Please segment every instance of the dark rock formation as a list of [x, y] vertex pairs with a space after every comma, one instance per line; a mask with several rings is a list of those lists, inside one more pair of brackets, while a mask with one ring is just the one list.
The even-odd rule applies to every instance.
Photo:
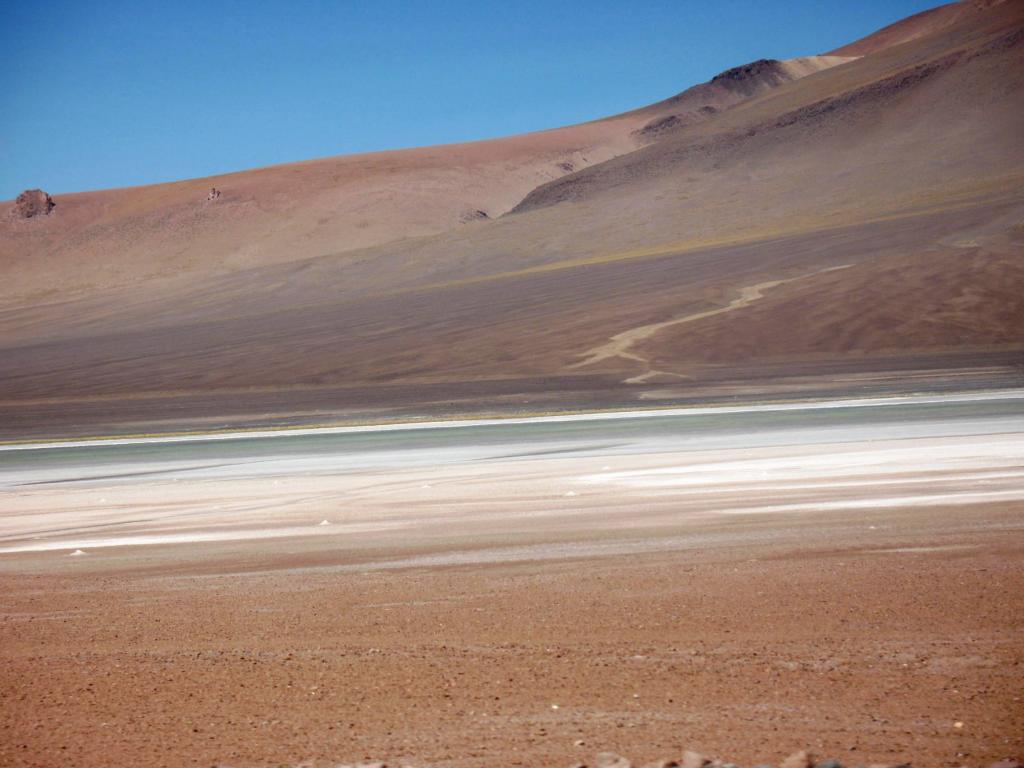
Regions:
[[16, 199], [14, 211], [19, 218], [28, 219], [33, 217], [49, 215], [56, 205], [51, 196], [39, 188], [23, 191]]
[[490, 218], [486, 212], [481, 210], [472, 210], [463, 213], [460, 218], [462, 223], [468, 223], [474, 221], [486, 220]]
[[648, 122], [645, 126], [635, 133], [641, 137], [647, 139], [655, 137], [666, 132], [687, 124], [682, 115], [674, 114], [660, 117]]
[[711, 83], [739, 82], [767, 74], [774, 74], [779, 70], [780, 62], [774, 59], [760, 59], [753, 62], [729, 69], [712, 78]]

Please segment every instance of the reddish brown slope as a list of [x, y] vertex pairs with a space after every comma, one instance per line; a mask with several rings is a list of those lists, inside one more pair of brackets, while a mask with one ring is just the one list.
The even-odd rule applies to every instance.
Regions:
[[924, 11], [894, 23], [864, 38], [829, 52], [828, 55], [849, 56], [863, 56], [938, 33], [953, 25], [978, 9], [995, 4], [989, 0], [968, 0], [964, 2], [955, 2]]
[[[7, 204], [0, 206], [0, 271], [5, 279], [1, 297], [9, 304], [44, 301], [73, 292], [86, 292], [189, 273], [200, 276], [356, 249], [411, 236], [436, 233], [482, 217], [501, 215], [534, 186], [574, 169], [629, 151], [637, 145], [631, 135], [641, 121], [630, 117], [495, 141], [324, 159], [170, 184], [59, 196], [54, 215], [22, 222], [9, 217]], [[223, 193], [215, 202], [205, 199], [212, 185]]]
[[[175, 183], [58, 196], [59, 204], [53, 214], [24, 221], [11, 217], [12, 204], [0, 204], [0, 305], [24, 305], [185, 275], [201, 280], [214, 274], [356, 250], [409, 237], [435, 234], [506, 213], [536, 185], [631, 151], [644, 142], [643, 126], [685, 108], [691, 123], [778, 86], [843, 61], [833, 57], [812, 57], [792, 62], [772, 62], [768, 72], [737, 77], [732, 70], [709, 84], [698, 86], [660, 104], [601, 121], [489, 141], [322, 159]], [[212, 186], [222, 193], [216, 200], [206, 200]]]

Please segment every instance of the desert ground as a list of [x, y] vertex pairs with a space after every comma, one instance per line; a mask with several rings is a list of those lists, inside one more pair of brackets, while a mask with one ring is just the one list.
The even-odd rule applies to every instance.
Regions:
[[678, 759], [685, 748], [750, 764], [775, 762], [799, 748], [852, 764], [983, 765], [1024, 752], [1024, 391], [966, 395], [884, 398], [486, 422], [49, 444], [11, 444], [0, 451], [0, 656], [0, 761], [5, 765], [334, 765], [372, 760], [411, 766], [574, 765], [609, 749], [635, 760]]

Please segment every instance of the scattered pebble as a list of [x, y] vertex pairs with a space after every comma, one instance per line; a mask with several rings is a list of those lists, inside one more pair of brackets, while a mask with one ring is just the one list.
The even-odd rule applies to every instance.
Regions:
[[[680, 762], [668, 759], [657, 760], [643, 764], [640, 768], [738, 768], [737, 764], [716, 759], [713, 760], [697, 752], [687, 750], [683, 755]], [[812, 755], [804, 749], [789, 756], [780, 764], [780, 768], [843, 768], [841, 761], [833, 758], [815, 762]], [[631, 768], [632, 764], [627, 758], [612, 752], [602, 752], [597, 755], [593, 763], [574, 762], [569, 768]], [[988, 768], [1024, 768], [1024, 763], [1008, 758], [992, 764]], [[895, 764], [872, 764], [867, 768], [913, 768], [910, 762]], [[761, 763], [753, 768], [774, 768], [771, 764]], [[575, 746], [583, 746], [583, 740], [576, 740]]]
[[330, 525], [330, 523], [327, 519], [323, 519], [320, 523], [317, 524], [320, 526], [325, 526]]
[[[736, 764], [717, 759], [713, 760], [695, 751], [687, 750], [683, 754], [680, 762], [669, 759], [657, 760], [643, 764], [640, 768], [739, 768]], [[844, 768], [838, 759], [827, 759], [815, 762], [812, 755], [804, 750], [792, 754], [780, 763], [780, 768]], [[633, 764], [629, 759], [613, 752], [606, 751], [598, 753], [592, 763], [575, 762], [568, 768], [632, 768]], [[1006, 758], [990, 764], [989, 768], [1024, 768], [1024, 764], [1016, 759]], [[385, 762], [364, 762], [353, 764], [338, 764], [335, 768], [389, 768]], [[897, 764], [872, 764], [867, 768], [912, 768], [911, 764], [906, 762]], [[573, 742], [575, 747], [583, 747], [586, 741], [578, 739]], [[753, 768], [772, 768], [772, 764], [758, 764]], [[557, 709], [559, 705], [552, 705], [552, 709]], [[403, 764], [400, 768], [409, 768]]]
[[595, 768], [632, 768], [632, 763], [624, 757], [611, 752], [601, 752], [596, 757], [594, 764]]
[[813, 768], [814, 763], [810, 754], [806, 750], [801, 750], [787, 757], [781, 764], [781, 768]]
[[76, 550], [69, 554], [69, 556], [82, 556], [87, 554], [84, 550], [80, 549], [76, 549]]

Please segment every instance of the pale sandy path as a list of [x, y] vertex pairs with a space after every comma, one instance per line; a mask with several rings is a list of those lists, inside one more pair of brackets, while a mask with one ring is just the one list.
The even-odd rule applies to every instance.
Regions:
[[[580, 354], [587, 358], [572, 365], [569, 369], [576, 369], [617, 357], [642, 363], [648, 365], [648, 359], [631, 351], [634, 345], [651, 337], [665, 328], [697, 321], [743, 308], [763, 298], [765, 292], [780, 285], [808, 278], [817, 275], [846, 268], [851, 265], [842, 265], [817, 271], [796, 277], [762, 282], [741, 288], [739, 296], [724, 306], [719, 308], [686, 315], [666, 321], [639, 326], [612, 336], [608, 342]], [[656, 375], [666, 375], [687, 378], [685, 375], [662, 371], [649, 370], [643, 374], [626, 379], [626, 383], [640, 383]]]

